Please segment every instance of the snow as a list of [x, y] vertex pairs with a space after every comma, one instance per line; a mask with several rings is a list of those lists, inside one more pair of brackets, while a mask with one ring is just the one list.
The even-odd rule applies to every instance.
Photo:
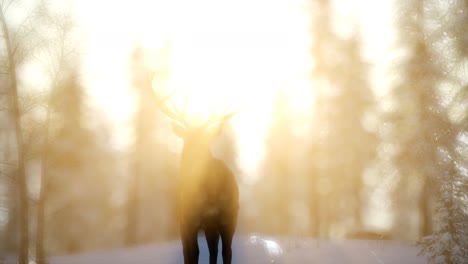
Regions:
[[[287, 237], [283, 238], [276, 238], [256, 236], [237, 236], [233, 242], [233, 264], [271, 264], [276, 263], [293, 264], [297, 263], [344, 264], [423, 264], [427, 263], [424, 257], [416, 256], [420, 250], [417, 246], [395, 241], [345, 240], [329, 240]], [[49, 264], [129, 264], [133, 263], [146, 264], [183, 264], [183, 259], [180, 241], [173, 241], [130, 248], [73, 255], [50, 257]], [[204, 237], [199, 237], [200, 255], [200, 264], [208, 263], [208, 250]], [[222, 263], [221, 247], [218, 256], [218, 263]]]

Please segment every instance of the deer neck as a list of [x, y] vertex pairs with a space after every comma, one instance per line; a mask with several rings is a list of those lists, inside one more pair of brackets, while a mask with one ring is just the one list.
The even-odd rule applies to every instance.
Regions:
[[198, 174], [204, 174], [208, 168], [214, 158], [212, 154], [209, 149], [202, 151], [197, 151], [195, 152], [184, 149], [182, 153], [180, 166], [181, 174], [185, 175], [189, 174], [194, 176]]

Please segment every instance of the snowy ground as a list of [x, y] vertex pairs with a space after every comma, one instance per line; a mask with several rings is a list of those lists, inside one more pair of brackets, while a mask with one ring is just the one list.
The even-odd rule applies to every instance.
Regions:
[[[297, 263], [344, 264], [375, 264], [421, 264], [428, 262], [422, 257], [416, 255], [420, 251], [417, 247], [393, 241], [345, 240], [325, 240], [285, 238], [275, 240], [253, 236], [240, 236], [235, 239], [233, 247], [233, 264], [257, 264], [276, 263], [293, 264]], [[179, 241], [147, 245], [129, 249], [118, 249], [110, 251], [55, 257], [50, 258], [50, 264], [131, 264], [135, 263], [142, 264], [183, 264], [183, 259], [181, 246]], [[200, 236], [200, 264], [208, 263], [208, 250], [204, 238]], [[218, 263], [222, 263], [220, 253]]]

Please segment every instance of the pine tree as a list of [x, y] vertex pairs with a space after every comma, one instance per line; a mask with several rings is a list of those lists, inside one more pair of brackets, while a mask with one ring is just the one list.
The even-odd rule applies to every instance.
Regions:
[[444, 94], [446, 99], [443, 105], [443, 109], [449, 124], [445, 126], [442, 133], [436, 134], [437, 138], [445, 138], [438, 147], [438, 155], [437, 164], [441, 169], [434, 175], [433, 180], [438, 187], [435, 217], [435, 232], [431, 235], [424, 237], [421, 241], [422, 249], [420, 253], [426, 256], [431, 264], [447, 263], [452, 264], [467, 263], [468, 259], [468, 185], [467, 160], [468, 144], [466, 139], [467, 133], [468, 105], [467, 81], [463, 76], [463, 71], [457, 70], [465, 67], [468, 57], [466, 46], [467, 42], [466, 34], [463, 32], [468, 18], [466, 1], [455, 1], [450, 5], [445, 5], [438, 2], [433, 2], [431, 7], [436, 21], [431, 40], [440, 63], [444, 68], [444, 80], [451, 88], [450, 93]]
[[327, 131], [327, 104], [324, 92], [328, 87], [324, 87], [328, 82], [333, 65], [333, 60], [329, 51], [334, 49], [334, 36], [331, 27], [331, 5], [329, 0], [318, 0], [312, 2], [311, 10], [317, 10], [312, 14], [313, 20], [311, 33], [314, 39], [311, 49], [315, 64], [312, 74], [313, 77], [320, 81], [320, 86], [315, 93], [317, 95], [316, 102], [316, 120], [313, 122], [316, 127], [320, 127], [320, 131], [314, 131], [314, 142], [311, 146], [311, 152], [310, 157], [312, 165], [310, 176], [309, 190], [310, 216], [313, 223], [312, 235], [316, 237], [322, 236], [324, 232], [328, 232], [328, 221], [324, 219], [322, 209], [323, 205], [322, 200], [326, 199], [323, 189], [323, 183], [326, 178], [327, 173], [326, 169], [327, 157], [327, 148], [325, 142]]
[[50, 107], [51, 114], [49, 128], [50, 140], [48, 146], [48, 158], [47, 162], [48, 170], [47, 181], [44, 186], [47, 197], [47, 203], [44, 209], [44, 214], [46, 225], [45, 233], [48, 241], [46, 250], [50, 253], [78, 252], [88, 249], [94, 249], [112, 245], [109, 241], [116, 241], [110, 220], [114, 212], [110, 202], [115, 172], [111, 154], [107, 148], [106, 137], [101, 137], [90, 126], [86, 117], [87, 110], [86, 96], [77, 71], [70, 71], [55, 88], [53, 92]]
[[[134, 131], [134, 141], [130, 155], [131, 169], [129, 176], [127, 209], [126, 214], [127, 222], [125, 238], [127, 245], [131, 245], [174, 237], [175, 233], [174, 219], [175, 215], [173, 199], [175, 178], [174, 158], [169, 154], [166, 138], [169, 134], [163, 122], [152, 93], [152, 79], [157, 77], [156, 84], [162, 77], [152, 71], [147, 64], [145, 51], [141, 46], [137, 45], [132, 52], [129, 64], [129, 73], [133, 90], [135, 95], [137, 108], [133, 117]], [[165, 138], [157, 137], [164, 134]]]
[[[327, 201], [333, 201], [337, 204], [326, 206], [326, 221], [329, 230], [331, 225], [345, 225], [353, 218], [352, 225], [355, 229], [362, 229], [361, 214], [365, 205], [362, 198], [363, 190], [363, 171], [372, 159], [375, 146], [375, 137], [370, 131], [366, 131], [363, 124], [364, 116], [373, 103], [373, 94], [367, 81], [368, 69], [361, 53], [361, 37], [357, 30], [350, 36], [343, 36], [334, 30], [330, 18], [332, 9], [328, 1], [316, 1], [320, 6], [315, 23], [313, 51], [316, 63], [313, 75], [319, 82], [314, 87], [317, 91], [317, 124], [313, 127], [317, 127], [319, 131], [314, 131], [317, 142], [313, 148], [316, 175], [312, 175], [314, 188], [320, 188], [322, 182], [326, 191], [313, 195], [327, 197]], [[320, 204], [316, 204], [311, 207], [316, 208]], [[322, 212], [316, 210], [317, 216]], [[321, 192], [320, 189], [311, 193]]]
[[[291, 182], [295, 182], [297, 175], [294, 171], [293, 159], [296, 158], [296, 154], [299, 150], [297, 140], [292, 133], [293, 125], [291, 117], [291, 110], [287, 96], [282, 92], [278, 92], [273, 108], [273, 118], [266, 144], [266, 151], [267, 155], [265, 158], [266, 164], [264, 164], [264, 174], [269, 176], [263, 178], [259, 184], [264, 185], [265, 193], [269, 197], [264, 203], [265, 210], [264, 215], [270, 218], [268, 223], [269, 228], [268, 232], [279, 235], [285, 235], [289, 233], [293, 219], [290, 210], [293, 206], [293, 197], [294, 191]], [[275, 193], [275, 195], [269, 195], [267, 194]]]
[[[391, 93], [394, 108], [385, 114], [388, 122], [392, 123], [392, 129], [387, 143], [395, 146], [397, 151], [391, 158], [398, 171], [399, 178], [393, 192], [395, 206], [394, 229], [395, 234], [406, 239], [411, 239], [415, 236], [429, 235], [432, 231], [432, 212], [433, 202], [431, 196], [433, 190], [432, 179], [444, 170], [437, 165], [437, 150], [440, 145], [446, 144], [449, 139], [444, 133], [444, 128], [450, 125], [440, 105], [440, 99], [437, 94], [437, 83], [443, 78], [440, 65], [436, 64], [430, 43], [427, 39], [427, 29], [425, 11], [425, 1], [402, 1], [399, 6], [400, 12], [398, 23], [401, 49], [405, 55], [397, 64], [397, 70], [400, 77]], [[412, 232], [416, 228], [410, 224], [413, 217], [414, 205], [419, 209], [419, 232]], [[407, 201], [418, 201], [413, 205]]]
[[429, 263], [434, 264], [440, 264], [444, 263], [451, 264], [458, 264], [465, 263], [468, 259], [468, 213], [466, 209], [466, 204], [468, 197], [465, 189], [468, 184], [468, 180], [466, 176], [461, 176], [459, 170], [458, 166], [453, 157], [447, 153], [443, 153], [446, 155], [445, 159], [447, 171], [438, 177], [438, 184], [440, 187], [439, 191], [440, 195], [436, 205], [436, 223], [438, 227], [437, 231], [432, 235], [424, 237], [421, 241], [423, 247], [420, 253], [428, 257]]
[[[78, 234], [73, 226], [78, 224], [83, 225], [81, 218], [80, 212], [74, 211], [76, 206], [80, 201], [82, 193], [77, 193], [78, 189], [85, 188], [80, 178], [84, 178], [82, 167], [85, 165], [86, 152], [92, 143], [92, 134], [83, 127], [82, 111], [84, 98], [82, 89], [77, 78], [74, 74], [69, 74], [52, 92], [51, 104], [49, 106], [51, 112], [49, 128], [48, 163], [44, 165], [48, 167], [48, 181], [43, 183], [43, 191], [47, 196], [48, 203], [50, 210], [44, 207], [44, 214], [57, 211], [50, 220], [50, 224], [45, 226], [52, 226], [55, 228], [48, 228], [50, 237], [55, 243], [50, 243], [50, 247], [58, 246], [57, 252], [77, 252], [79, 249], [79, 242]], [[60, 246], [56, 245], [57, 241], [61, 241]], [[65, 226], [72, 226], [66, 230]], [[88, 213], [83, 210], [82, 214]]]
[[343, 179], [345, 183], [341, 188], [340, 194], [342, 201], [339, 211], [341, 214], [341, 221], [346, 221], [351, 214], [354, 221], [352, 226], [358, 230], [363, 229], [363, 223], [361, 216], [366, 205], [363, 198], [364, 183], [363, 182], [363, 174], [365, 169], [370, 163], [374, 156], [376, 140], [374, 135], [364, 127], [364, 116], [373, 104], [373, 94], [368, 83], [368, 70], [361, 53], [361, 42], [359, 33], [355, 32], [349, 39], [342, 39], [340, 47], [341, 59], [335, 70], [337, 76], [334, 80], [336, 86], [341, 87], [340, 92], [329, 101], [334, 107], [330, 117], [331, 121], [331, 131], [338, 131], [330, 141], [338, 145], [334, 152], [339, 153], [334, 157], [335, 166], [342, 170], [337, 172], [337, 176]]

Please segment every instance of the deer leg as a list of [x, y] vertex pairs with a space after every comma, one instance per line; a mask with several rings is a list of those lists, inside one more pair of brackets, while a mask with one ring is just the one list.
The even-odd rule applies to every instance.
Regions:
[[232, 258], [232, 241], [235, 229], [235, 225], [234, 227], [230, 226], [223, 226], [220, 231], [221, 238], [222, 242], [222, 248], [223, 264], [231, 264]]
[[184, 264], [198, 264], [199, 252], [199, 250], [197, 238], [197, 232], [193, 230], [186, 230], [182, 232], [183, 256], [184, 254]]
[[216, 264], [217, 262], [218, 250], [219, 236], [218, 232], [214, 230], [206, 229], [205, 232], [205, 236], [207, 241], [208, 249], [209, 247], [210, 260], [209, 264]]

